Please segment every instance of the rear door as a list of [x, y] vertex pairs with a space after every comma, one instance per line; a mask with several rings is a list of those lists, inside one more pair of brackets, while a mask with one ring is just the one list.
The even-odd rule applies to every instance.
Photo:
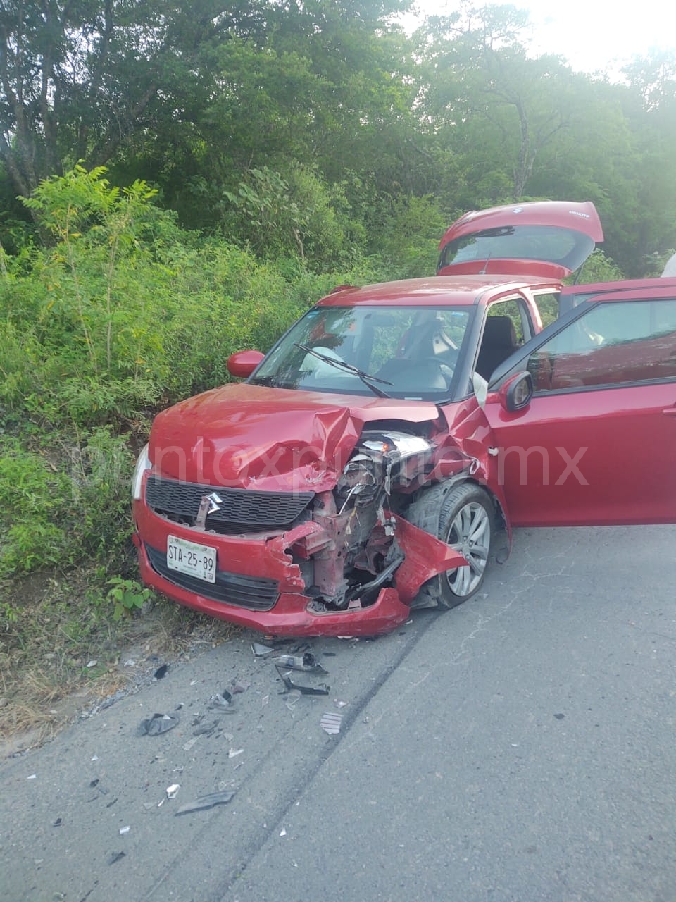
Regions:
[[[513, 525], [577, 525], [676, 522], [676, 291], [667, 289], [606, 294], [601, 302], [580, 304], [578, 315], [554, 324], [516, 353], [497, 374], [484, 408], [494, 436], [495, 478], [503, 488]], [[534, 380], [534, 394], [527, 408], [511, 414], [500, 403], [498, 389], [513, 375], [527, 368]]]

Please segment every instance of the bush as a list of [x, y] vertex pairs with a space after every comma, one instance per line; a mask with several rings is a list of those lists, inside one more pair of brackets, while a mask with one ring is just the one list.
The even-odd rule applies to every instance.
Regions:
[[129, 516], [129, 487], [134, 458], [124, 438], [115, 437], [105, 428], [81, 437], [76, 444], [68, 444], [63, 434], [41, 437], [42, 447], [32, 435], [4, 437], [0, 440], [0, 530], [2, 534], [0, 557], [0, 578], [56, 566], [66, 569], [82, 560], [119, 563], [129, 545], [131, 526]]
[[135, 452], [145, 439], [154, 413], [170, 403], [228, 381], [226, 361], [232, 352], [250, 347], [266, 351], [303, 311], [338, 284], [376, 282], [388, 276], [379, 258], [340, 253], [346, 236], [339, 222], [338, 203], [330, 202], [312, 174], [300, 169], [290, 173], [286, 188], [311, 199], [304, 222], [315, 237], [306, 244], [316, 257], [341, 257], [347, 264], [339, 271], [315, 272], [294, 252], [265, 262], [243, 247], [178, 228], [172, 215], [154, 207], [152, 190], [141, 181], [122, 191], [109, 186], [102, 169], [89, 172], [77, 167], [62, 178], [48, 179], [26, 202], [39, 217], [43, 233], [50, 235], [48, 246], [3, 259], [0, 284], [0, 408], [8, 432], [0, 440], [0, 577], [53, 566], [68, 567], [87, 561], [100, 565], [103, 580], [112, 570], [132, 578], [126, 567], [131, 556], [129, 483]]

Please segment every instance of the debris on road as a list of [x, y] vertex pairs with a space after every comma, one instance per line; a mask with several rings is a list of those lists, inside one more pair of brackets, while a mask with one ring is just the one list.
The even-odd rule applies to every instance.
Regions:
[[223, 690], [223, 691], [212, 696], [211, 697], [208, 704], [208, 708], [223, 713], [233, 714], [235, 710], [235, 704], [231, 694], [228, 690]]
[[175, 799], [180, 788], [180, 784], [171, 784], [166, 790], [167, 798], [170, 800]]
[[325, 732], [331, 735], [339, 734], [343, 715], [335, 712], [327, 712], [322, 717], [320, 721], [320, 726], [323, 728]]
[[220, 791], [199, 797], [193, 801], [184, 804], [178, 808], [175, 815], [180, 815], [202, 810], [209, 809], [218, 805], [229, 803], [235, 795], [235, 791]]
[[169, 664], [163, 664], [155, 670], [154, 679], [159, 680], [163, 679], [166, 675], [169, 669]]
[[150, 718], [144, 719], [139, 726], [139, 735], [158, 735], [170, 730], [179, 723], [179, 718], [174, 715], [156, 713]]
[[194, 729], [193, 734], [196, 737], [202, 735], [210, 736], [219, 726], [219, 722], [216, 718], [215, 720], [201, 723]]
[[327, 674], [328, 672], [322, 665], [317, 662], [315, 656], [309, 652], [305, 652], [302, 656], [285, 654], [274, 659], [277, 665], [283, 666], [284, 668], [307, 673], [322, 674]]
[[254, 656], [259, 657], [263, 657], [269, 655], [274, 649], [270, 646], [264, 645], [260, 643], [253, 642], [251, 646]]
[[305, 695], [322, 696], [328, 695], [330, 691], [330, 687], [326, 684], [318, 686], [311, 686], [299, 684], [292, 681], [290, 675], [280, 665], [276, 665], [277, 671], [285, 687], [285, 692], [296, 690]]
[[127, 854], [123, 851], [118, 852], [112, 852], [108, 859], [108, 865], [112, 865], [118, 862]]
[[119, 831], [119, 834], [122, 835], [129, 833], [131, 829], [130, 825], [122, 827]]
[[228, 754], [228, 758], [231, 759], [243, 753], [244, 749], [235, 749], [231, 748]]

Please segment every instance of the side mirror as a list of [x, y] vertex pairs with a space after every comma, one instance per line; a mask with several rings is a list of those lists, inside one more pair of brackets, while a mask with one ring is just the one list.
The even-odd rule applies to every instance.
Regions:
[[530, 372], [523, 371], [516, 374], [503, 384], [499, 392], [500, 403], [505, 410], [509, 412], [516, 412], [525, 409], [530, 403], [533, 393], [533, 381]]
[[264, 354], [255, 350], [246, 350], [233, 353], [227, 360], [227, 368], [229, 373], [233, 376], [240, 378], [245, 378], [249, 377], [264, 358]]

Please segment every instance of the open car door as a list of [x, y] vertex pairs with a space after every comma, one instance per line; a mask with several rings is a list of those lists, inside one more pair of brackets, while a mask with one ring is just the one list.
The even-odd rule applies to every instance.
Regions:
[[610, 293], [583, 303], [527, 343], [494, 373], [484, 408], [492, 433], [495, 470], [493, 477], [503, 489], [511, 521], [515, 526], [602, 525], [676, 522], [676, 290], [666, 287]]
[[440, 243], [440, 255], [437, 270], [438, 275], [494, 273], [563, 279], [580, 267], [594, 250], [596, 243], [603, 241], [603, 232], [598, 214], [592, 202], [583, 203], [544, 201], [499, 207], [465, 214], [448, 229]]

